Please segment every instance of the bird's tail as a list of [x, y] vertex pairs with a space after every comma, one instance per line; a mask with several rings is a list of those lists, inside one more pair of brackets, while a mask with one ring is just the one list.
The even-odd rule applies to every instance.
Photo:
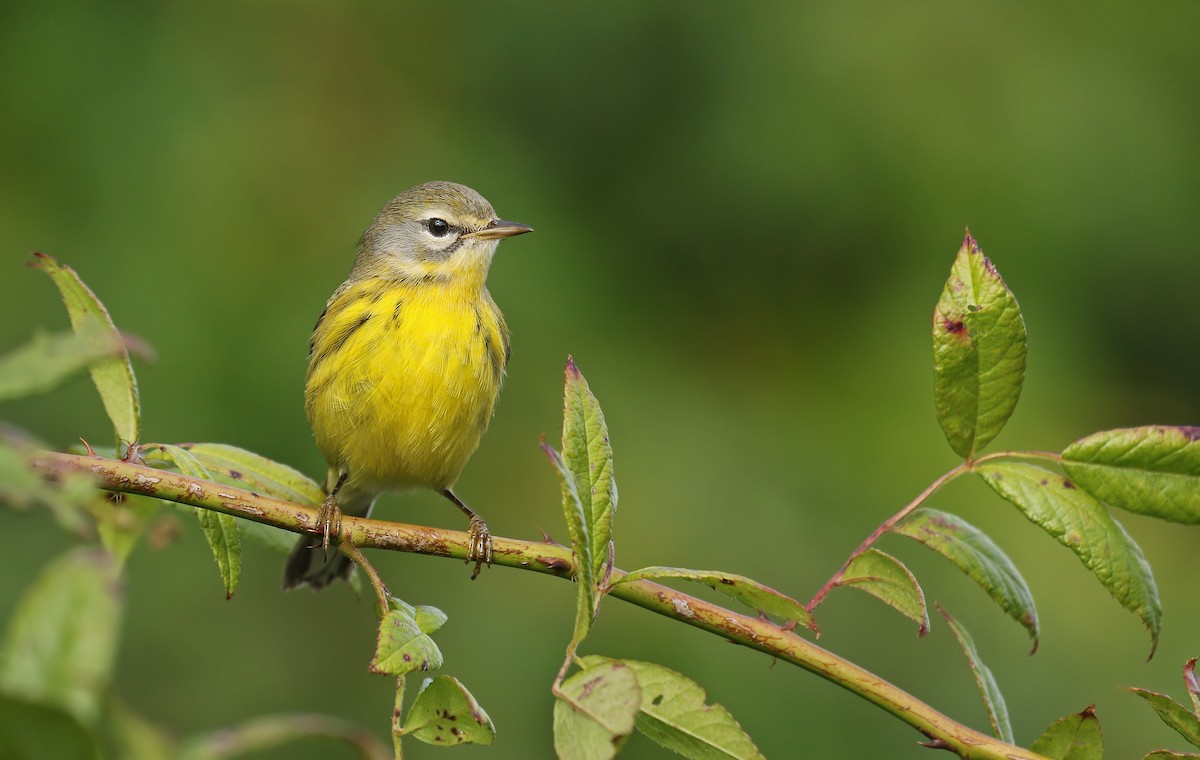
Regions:
[[[347, 580], [354, 568], [353, 562], [334, 545], [327, 550], [322, 549], [323, 536], [319, 534], [303, 534], [286, 560], [283, 583], [285, 590], [307, 585], [315, 589], [321, 589], [338, 579]], [[343, 514], [364, 517], [369, 515], [377, 494], [344, 487], [337, 493], [337, 503]]]

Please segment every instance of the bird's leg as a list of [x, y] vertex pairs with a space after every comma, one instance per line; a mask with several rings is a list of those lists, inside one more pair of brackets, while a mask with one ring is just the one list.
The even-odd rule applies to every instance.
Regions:
[[472, 581], [478, 576], [485, 562], [490, 568], [492, 562], [493, 546], [493, 541], [488, 528], [484, 520], [457, 497], [450, 489], [443, 489], [442, 494], [460, 509], [469, 518], [467, 562], [475, 560], [475, 566], [471, 576]]
[[337, 503], [337, 495], [347, 479], [349, 472], [342, 472], [337, 481], [320, 507], [317, 519], [319, 528], [322, 534], [322, 550], [327, 553], [331, 540], [331, 532], [340, 535], [341, 523], [341, 511]]

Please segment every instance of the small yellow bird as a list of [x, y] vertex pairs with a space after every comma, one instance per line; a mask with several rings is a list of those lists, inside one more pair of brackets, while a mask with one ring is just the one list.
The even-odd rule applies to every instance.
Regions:
[[470, 518], [468, 561], [475, 560], [473, 579], [491, 558], [493, 544], [486, 523], [450, 490], [488, 427], [509, 357], [509, 333], [503, 317], [485, 286], [486, 276], [500, 240], [531, 231], [527, 225], [498, 219], [490, 203], [470, 187], [446, 182], [431, 182], [409, 189], [385, 204], [360, 240], [355, 264], [347, 280], [332, 294], [312, 334], [306, 382], [306, 413], [317, 444], [329, 464], [326, 485], [327, 497], [320, 511], [321, 534], [301, 537], [285, 566], [284, 588], [308, 585], [318, 589], [350, 574], [353, 563], [340, 552], [322, 552], [339, 529], [341, 514], [367, 516], [379, 494], [387, 490], [427, 488], [440, 492]]

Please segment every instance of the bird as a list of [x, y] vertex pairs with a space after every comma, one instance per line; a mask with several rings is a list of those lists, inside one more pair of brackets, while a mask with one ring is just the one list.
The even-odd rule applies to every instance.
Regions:
[[328, 552], [331, 538], [339, 535], [341, 515], [368, 516], [378, 496], [385, 491], [435, 490], [455, 505], [469, 519], [467, 562], [475, 561], [472, 580], [492, 558], [492, 538], [485, 521], [451, 490], [488, 428], [510, 357], [510, 335], [503, 316], [486, 287], [486, 279], [500, 240], [533, 231], [528, 225], [498, 218], [491, 204], [476, 191], [462, 184], [438, 181], [414, 186], [386, 202], [360, 239], [351, 273], [329, 298], [311, 336], [305, 386], [305, 409], [315, 442], [329, 465], [324, 484], [327, 495], [319, 511], [317, 533], [302, 535], [285, 564], [284, 589], [306, 586], [318, 589], [350, 576], [354, 564], [340, 551]]

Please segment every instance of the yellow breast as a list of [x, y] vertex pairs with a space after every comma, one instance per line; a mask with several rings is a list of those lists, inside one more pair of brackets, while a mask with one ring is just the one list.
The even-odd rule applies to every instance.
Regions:
[[365, 490], [423, 487], [438, 489], [450, 487], [464, 468], [490, 421], [508, 357], [508, 333], [501, 314], [486, 290], [439, 282], [402, 282], [372, 279], [345, 284], [331, 299], [314, 332], [306, 386], [306, 410], [316, 441], [332, 468], [349, 472], [348, 485]]

